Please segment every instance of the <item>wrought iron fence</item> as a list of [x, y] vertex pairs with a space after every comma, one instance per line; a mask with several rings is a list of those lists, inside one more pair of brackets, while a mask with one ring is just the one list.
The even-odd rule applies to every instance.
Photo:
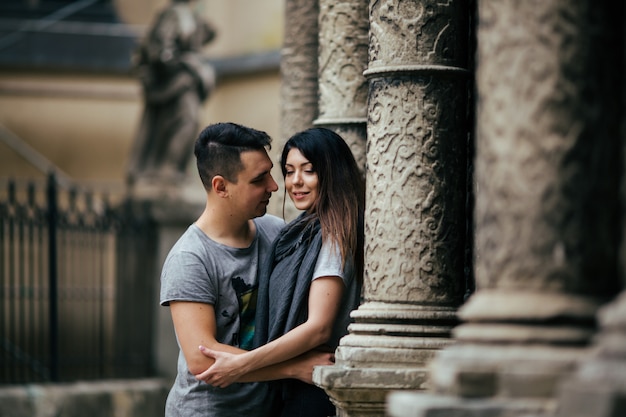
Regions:
[[0, 191], [0, 383], [15, 383], [151, 376], [152, 308], [155, 297], [155, 229], [143, 207], [133, 201], [95, 193], [80, 187], [61, 187], [53, 174], [45, 182], [5, 180]]

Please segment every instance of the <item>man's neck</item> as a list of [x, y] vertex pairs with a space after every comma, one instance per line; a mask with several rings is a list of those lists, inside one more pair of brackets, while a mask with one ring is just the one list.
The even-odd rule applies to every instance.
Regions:
[[251, 219], [236, 219], [229, 216], [221, 216], [216, 212], [207, 207], [195, 223], [208, 237], [217, 242], [227, 246], [238, 248], [244, 248], [249, 247], [254, 239], [256, 230], [254, 223]]

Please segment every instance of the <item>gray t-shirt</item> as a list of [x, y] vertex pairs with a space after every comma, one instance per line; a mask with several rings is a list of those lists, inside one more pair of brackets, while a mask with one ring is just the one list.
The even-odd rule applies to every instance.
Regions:
[[[248, 248], [235, 248], [223, 245], [212, 240], [194, 224], [190, 226], [173, 247], [165, 260], [161, 276], [161, 305], [168, 306], [170, 301], [191, 301], [214, 305], [217, 329], [217, 339], [220, 343], [250, 349], [254, 328], [259, 264], [267, 258], [273, 240], [284, 225], [283, 219], [269, 215], [254, 219], [257, 231], [253, 242]], [[165, 417], [218, 417], [263, 416], [267, 415], [266, 383], [233, 384], [223, 389], [213, 387], [195, 379], [194, 375], [190, 374], [182, 350], [178, 356], [177, 377], [167, 399]]]
[[340, 339], [348, 333], [347, 328], [350, 322], [350, 312], [358, 308], [360, 302], [361, 290], [361, 286], [357, 280], [355, 267], [352, 257], [348, 258], [342, 269], [342, 260], [339, 245], [324, 241], [322, 245], [317, 259], [312, 278], [312, 281], [323, 276], [336, 276], [341, 278], [344, 284], [344, 290], [338, 312], [334, 322], [333, 329], [331, 337], [327, 343], [331, 349], [335, 350], [339, 343]]

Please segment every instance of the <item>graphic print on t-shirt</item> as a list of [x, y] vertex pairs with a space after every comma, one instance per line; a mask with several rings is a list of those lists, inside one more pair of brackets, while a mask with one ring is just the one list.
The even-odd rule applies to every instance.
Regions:
[[240, 325], [239, 334], [234, 336], [234, 340], [238, 341], [239, 347], [246, 350], [251, 350], [254, 336], [255, 324], [255, 315], [257, 303], [257, 296], [258, 288], [247, 284], [239, 277], [231, 278], [231, 283], [237, 295], [239, 306]]

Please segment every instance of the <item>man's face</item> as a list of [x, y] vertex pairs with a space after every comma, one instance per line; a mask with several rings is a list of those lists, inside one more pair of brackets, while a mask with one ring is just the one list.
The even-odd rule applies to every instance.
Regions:
[[261, 216], [266, 213], [270, 198], [272, 192], [278, 191], [278, 185], [274, 180], [270, 172], [273, 165], [265, 150], [258, 151], [254, 151], [246, 151], [241, 153], [241, 161], [243, 165], [243, 169], [239, 172], [237, 183], [229, 183], [228, 187], [230, 196], [233, 204], [233, 213], [244, 215], [249, 219]]

